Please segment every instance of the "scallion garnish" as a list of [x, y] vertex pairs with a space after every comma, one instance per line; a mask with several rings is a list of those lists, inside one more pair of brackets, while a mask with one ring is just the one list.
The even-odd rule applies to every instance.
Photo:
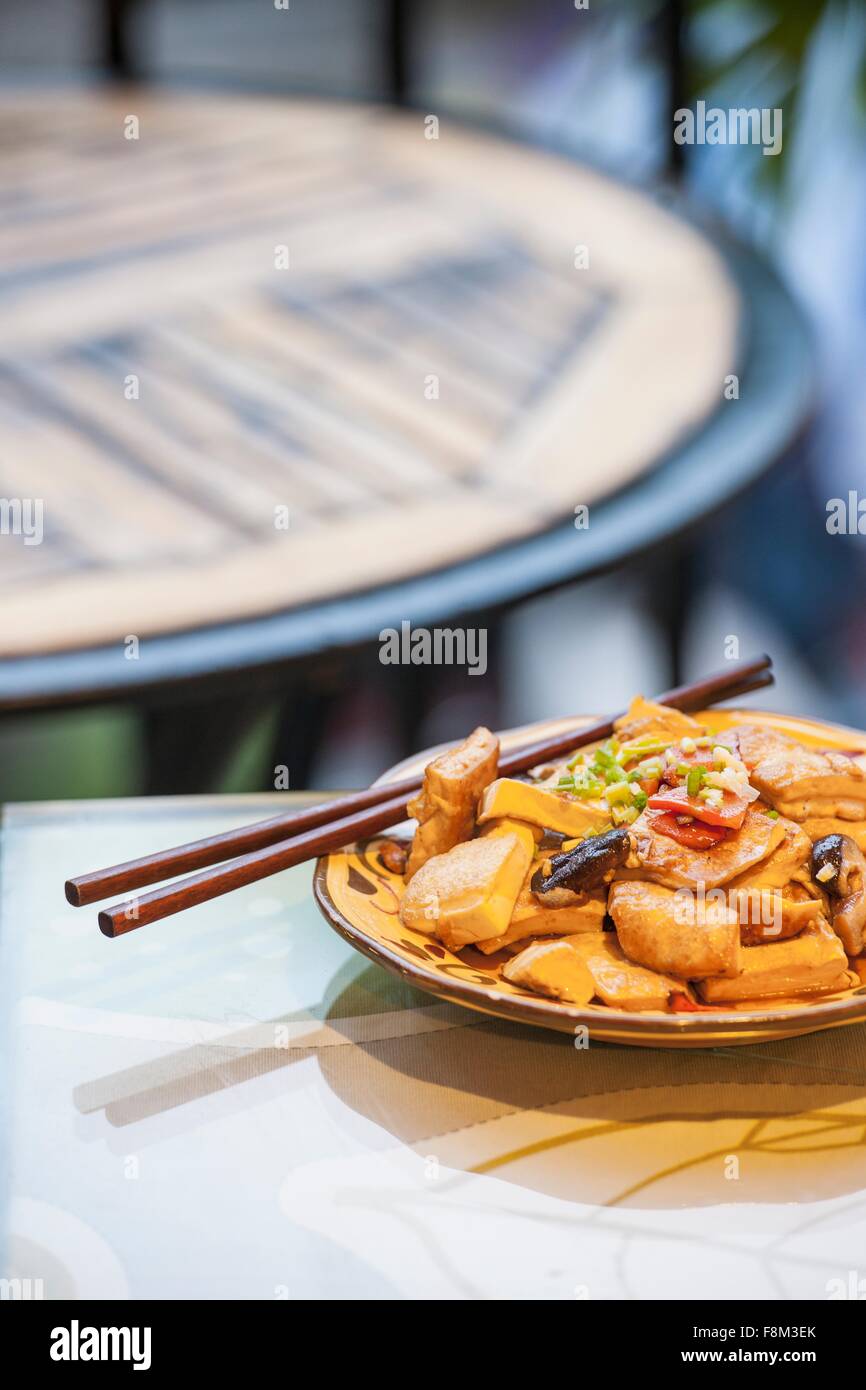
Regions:
[[686, 786], [687, 794], [691, 797], [695, 797], [699, 792], [706, 775], [706, 768], [701, 765], [697, 765], [690, 768], [687, 775]]
[[608, 787], [606, 793], [606, 798], [609, 805], [625, 803], [632, 804], [632, 794], [630, 785], [625, 780]]
[[673, 741], [667, 742], [655, 739], [647, 738], [623, 746], [621, 753], [629, 756], [640, 757], [661, 753], [673, 746]]

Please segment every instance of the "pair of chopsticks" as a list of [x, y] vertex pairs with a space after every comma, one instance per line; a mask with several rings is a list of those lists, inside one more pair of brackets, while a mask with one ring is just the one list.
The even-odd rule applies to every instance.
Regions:
[[[77, 908], [199, 869], [206, 870], [137, 897], [129, 898], [98, 913], [99, 927], [106, 936], [115, 937], [260, 880], [405, 820], [408, 801], [420, 791], [422, 777], [415, 776], [355, 793], [73, 878], [65, 883], [66, 900]], [[658, 701], [688, 713], [772, 685], [771, 658], [764, 656], [658, 695]], [[521, 747], [499, 759], [499, 776], [521, 772], [612, 734], [616, 716]]]

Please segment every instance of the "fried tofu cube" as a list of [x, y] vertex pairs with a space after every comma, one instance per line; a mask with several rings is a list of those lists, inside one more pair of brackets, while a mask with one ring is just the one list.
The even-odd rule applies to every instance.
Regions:
[[478, 816], [479, 825], [501, 818], [516, 819], [572, 837], [582, 838], [609, 822], [609, 809], [603, 801], [583, 800], [558, 793], [544, 787], [509, 778], [501, 778], [492, 782], [483, 793]]
[[489, 821], [483, 824], [480, 833], [484, 836], [499, 837], [510, 834], [516, 835], [524, 845], [531, 859], [534, 856], [539, 842], [542, 837], [541, 829], [528, 823], [511, 818], [503, 818]]
[[821, 817], [861, 822], [866, 816], [866, 772], [854, 759], [839, 751], [810, 748], [772, 728], [745, 724], [730, 731], [736, 736], [742, 759], [750, 771], [750, 781], [781, 814], [799, 822]]
[[568, 945], [580, 955], [593, 979], [596, 995], [608, 1006], [626, 1011], [666, 1010], [671, 993], [690, 993], [689, 987], [684, 981], [662, 975], [628, 960], [612, 932], [585, 934], [567, 938]]
[[713, 978], [700, 981], [698, 991], [709, 1004], [826, 993], [845, 988], [850, 981], [844, 947], [826, 922], [820, 919], [811, 924], [796, 938], [747, 947], [741, 952], [742, 972], [734, 979]]
[[790, 938], [797, 935], [811, 922], [824, 918], [824, 902], [821, 897], [809, 892], [801, 883], [791, 882], [782, 889], [744, 888], [729, 890], [729, 900], [736, 910], [740, 921], [742, 943], [748, 946]]
[[530, 863], [530, 855], [518, 836], [506, 834], [500, 836], [482, 837], [458, 844], [445, 854], [434, 856], [420, 867], [405, 889], [400, 908], [401, 919], [409, 927], [434, 934], [454, 952], [467, 945], [504, 935]]
[[425, 770], [422, 792], [408, 804], [409, 814], [418, 820], [405, 875], [410, 879], [426, 861], [449, 850], [473, 835], [479, 796], [496, 776], [498, 765], [499, 741], [487, 728], [479, 727], [458, 747], [447, 750], [432, 760]]
[[478, 943], [478, 949], [485, 954], [491, 954], [524, 939], [547, 936], [569, 936], [586, 932], [602, 932], [606, 910], [606, 888], [580, 895], [580, 901], [556, 909], [539, 901], [532, 892], [529, 881], [536, 865], [531, 865], [529, 874], [521, 889], [508, 927], [503, 936]]
[[807, 878], [812, 842], [803, 827], [790, 820], [780, 817], [776, 822], [783, 832], [783, 837], [777, 846], [763, 860], [731, 879], [728, 884], [731, 889], [783, 889], [800, 869], [805, 869]]
[[671, 707], [648, 700], [641, 696], [636, 696], [632, 701], [625, 715], [614, 722], [614, 730], [620, 742], [629, 742], [641, 738], [654, 737], [673, 740], [688, 736], [699, 736], [704, 732], [702, 726], [690, 716]]
[[736, 912], [723, 901], [709, 895], [700, 900], [687, 890], [675, 891], [651, 882], [625, 881], [614, 883], [609, 894], [608, 909], [616, 927], [619, 943], [628, 958], [651, 969], [683, 979], [697, 979], [709, 976], [737, 976], [740, 970], [740, 923]]
[[503, 966], [503, 976], [512, 983], [526, 989], [570, 1003], [581, 1005], [588, 1003], [595, 994], [595, 984], [587, 966], [566, 941], [535, 942]]
[[753, 805], [747, 808], [741, 828], [727, 839], [705, 850], [697, 850], [679, 843], [656, 829], [652, 814], [645, 809], [630, 828], [630, 838], [633, 846], [625, 871], [621, 875], [659, 883], [668, 888], [686, 887], [695, 890], [701, 885], [706, 889], [717, 887], [742, 874], [767, 858], [785, 837], [784, 822], [772, 819]]
[[866, 819], [858, 821], [848, 821], [837, 817], [818, 816], [806, 818], [802, 823], [802, 828], [812, 843], [831, 834], [848, 835], [856, 842], [861, 850], [866, 854]]

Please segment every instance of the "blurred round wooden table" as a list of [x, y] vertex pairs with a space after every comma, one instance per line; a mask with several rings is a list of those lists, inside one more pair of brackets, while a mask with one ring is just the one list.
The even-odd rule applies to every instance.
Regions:
[[[44, 533], [1, 537], [0, 709], [79, 701], [223, 677], [368, 639], [405, 617], [417, 623], [500, 604], [614, 563], [674, 533], [724, 501], [775, 459], [802, 422], [810, 394], [808, 342], [792, 305], [763, 265], [736, 247], [725, 248], [648, 196], [548, 153], [405, 112], [341, 105], [135, 91], [117, 94], [39, 90], [0, 97], [0, 185], [4, 214], [0, 327], [1, 493], [41, 503]], [[729, 375], [739, 377], [739, 399], [724, 399]], [[589, 507], [589, 527], [575, 527], [575, 508]], [[126, 660], [134, 636], [148, 660]]]

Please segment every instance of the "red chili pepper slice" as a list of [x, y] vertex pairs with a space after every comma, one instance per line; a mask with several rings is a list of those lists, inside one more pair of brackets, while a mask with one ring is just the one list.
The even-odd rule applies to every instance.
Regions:
[[711, 826], [695, 820], [682, 824], [675, 813], [657, 810], [651, 812], [648, 817], [649, 823], [655, 831], [668, 837], [689, 848], [697, 850], [709, 849], [729, 837], [730, 831], [721, 827]]
[[663, 789], [650, 797], [648, 804], [652, 809], [672, 812], [678, 815], [689, 814], [709, 826], [738, 830], [742, 826], [749, 803], [744, 799], [727, 790], [723, 794], [723, 801], [720, 807], [714, 808], [701, 798], [689, 796], [684, 786]]

